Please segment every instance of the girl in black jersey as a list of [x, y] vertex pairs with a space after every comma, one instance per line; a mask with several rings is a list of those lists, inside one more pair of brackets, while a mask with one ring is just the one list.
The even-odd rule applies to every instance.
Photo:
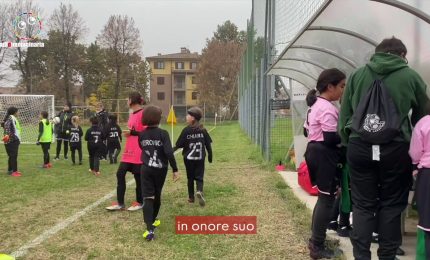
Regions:
[[142, 119], [142, 124], [147, 126], [146, 130], [139, 133], [139, 145], [142, 150], [141, 160], [142, 160], [141, 176], [142, 190], [144, 202], [143, 212], [144, 214], [144, 221], [147, 226], [147, 230], [143, 233], [143, 238], [149, 241], [154, 239], [154, 229], [159, 226], [161, 221], [157, 219], [158, 212], [161, 206], [161, 193], [168, 170], [169, 163], [173, 170], [173, 180], [176, 181], [179, 177], [179, 175], [173, 149], [170, 140], [168, 132], [158, 127], [161, 119], [162, 112], [160, 108], [155, 106], [147, 106], [144, 110], [144, 116]]
[[[201, 109], [197, 107], [193, 107], [188, 110], [186, 119], [188, 124], [188, 126], [184, 128], [176, 143], [175, 150], [183, 147], [183, 155], [187, 173], [188, 185], [188, 194], [189, 196], [188, 203], [194, 203], [196, 195], [199, 200], [200, 206], [205, 206], [205, 200], [203, 194], [203, 182], [205, 166], [206, 149], [207, 151], [209, 163], [212, 163], [212, 150], [211, 146], [212, 140], [205, 128], [199, 123], [203, 113]], [[194, 194], [194, 182], [196, 182], [197, 190], [196, 194]]]
[[98, 119], [95, 117], [91, 117], [90, 121], [92, 125], [86, 132], [85, 137], [85, 141], [87, 141], [88, 153], [89, 151], [90, 170], [94, 175], [99, 176], [100, 174], [99, 165], [100, 167], [100, 156], [103, 152], [104, 147], [103, 142], [105, 138], [104, 130], [98, 125]]

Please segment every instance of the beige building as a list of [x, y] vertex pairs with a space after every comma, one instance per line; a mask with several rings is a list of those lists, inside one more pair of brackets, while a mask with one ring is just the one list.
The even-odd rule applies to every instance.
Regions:
[[176, 115], [179, 120], [184, 120], [187, 108], [194, 106], [199, 104], [198, 99], [197, 84], [195, 75], [197, 70], [200, 59], [200, 55], [197, 53], [192, 53], [186, 48], [181, 48], [181, 53], [168, 54], [164, 55], [160, 54], [152, 57], [147, 57], [147, 61], [150, 63], [151, 71], [150, 94], [150, 103], [160, 107], [163, 111], [163, 116], [167, 117], [171, 105], [173, 105], [175, 110]]

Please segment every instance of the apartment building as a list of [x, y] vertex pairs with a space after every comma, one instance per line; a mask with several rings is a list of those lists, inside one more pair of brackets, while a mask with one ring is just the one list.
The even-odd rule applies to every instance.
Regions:
[[173, 105], [175, 110], [176, 115], [179, 120], [184, 120], [187, 108], [194, 106], [199, 104], [196, 77], [195, 77], [200, 59], [200, 55], [197, 53], [192, 53], [186, 48], [181, 48], [181, 52], [177, 53], [153, 56], [145, 58], [150, 63], [151, 69], [150, 96], [150, 103], [162, 108], [164, 117], [167, 117], [171, 105]]

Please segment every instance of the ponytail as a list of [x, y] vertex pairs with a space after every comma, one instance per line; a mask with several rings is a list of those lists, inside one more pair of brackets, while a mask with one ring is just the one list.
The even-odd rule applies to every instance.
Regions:
[[7, 110], [7, 112], [4, 118], [2, 123], [2, 127], [4, 127], [4, 123], [8, 120], [9, 116], [16, 114], [18, 111], [19, 110], [15, 107], [9, 107]]
[[308, 107], [310, 107], [316, 103], [317, 99], [317, 90], [315, 89], [313, 89], [309, 91], [306, 97], [306, 102]]

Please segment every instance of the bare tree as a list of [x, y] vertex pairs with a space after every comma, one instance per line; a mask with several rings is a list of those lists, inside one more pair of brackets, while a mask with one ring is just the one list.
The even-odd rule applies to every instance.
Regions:
[[86, 28], [83, 21], [78, 12], [74, 10], [71, 4], [67, 5], [61, 3], [59, 8], [55, 9], [49, 21], [50, 30], [59, 35], [61, 42], [61, 50], [58, 50], [57, 55], [59, 59], [58, 61], [61, 68], [59, 77], [63, 79], [64, 83], [65, 95], [66, 100], [70, 100], [70, 87], [73, 76], [73, 72], [78, 65], [77, 62], [78, 58], [76, 57], [78, 46], [77, 42], [84, 35]]
[[[134, 19], [132, 17], [117, 15], [111, 15], [101, 34], [96, 38], [100, 45], [108, 50], [109, 64], [112, 70], [115, 71], [115, 76], [114, 93], [115, 97], [119, 96], [121, 88], [121, 83], [123, 75], [122, 70], [123, 70], [134, 53], [140, 53], [141, 47], [140, 34], [139, 30], [135, 25]], [[112, 104], [112, 110], [116, 111], [116, 104]]]
[[[11, 19], [14, 19], [13, 18], [10, 13], [11, 7], [10, 3], [2, 2], [0, 2], [0, 17], [3, 19], [0, 19], [0, 43], [12, 41], [11, 34]], [[10, 50], [8, 47], [4, 47], [0, 44], [0, 80], [4, 79], [4, 74], [3, 76], [4, 71], [9, 67], [5, 65], [5, 61], [11, 54]]]

